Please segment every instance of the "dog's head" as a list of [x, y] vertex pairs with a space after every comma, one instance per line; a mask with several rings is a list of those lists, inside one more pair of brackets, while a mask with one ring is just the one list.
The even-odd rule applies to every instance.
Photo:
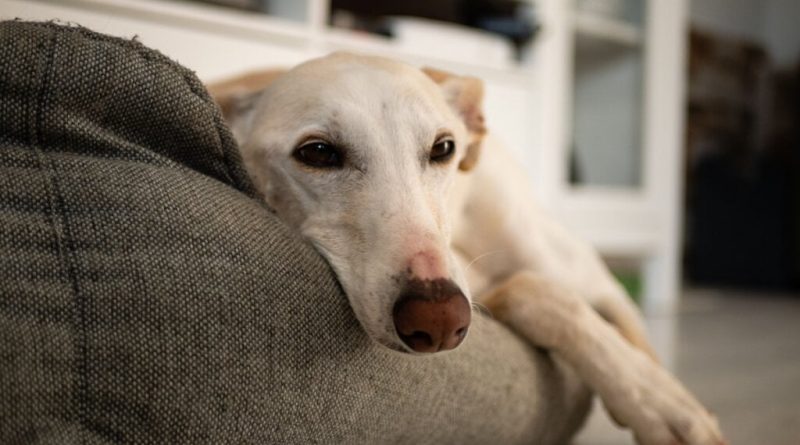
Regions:
[[470, 322], [471, 310], [465, 279], [450, 249], [451, 222], [447, 204], [458, 170], [469, 170], [475, 164], [484, 130], [481, 112], [482, 84], [477, 79], [455, 76], [435, 70], [422, 70], [381, 58], [338, 53], [302, 64], [280, 76], [264, 75], [270, 85], [256, 95], [230, 87], [237, 81], [212, 90], [231, 123], [242, 148], [245, 165], [266, 200], [286, 222], [314, 244], [333, 267], [361, 324], [373, 340], [399, 351], [432, 352], [456, 348], [465, 336]]

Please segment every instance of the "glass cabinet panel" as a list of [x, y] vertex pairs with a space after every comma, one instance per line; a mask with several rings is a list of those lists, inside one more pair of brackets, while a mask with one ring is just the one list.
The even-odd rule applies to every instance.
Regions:
[[636, 188], [642, 183], [642, 134], [643, 122], [644, 16], [646, 0], [576, 0], [574, 14], [573, 107], [569, 170], [570, 184], [578, 186], [594, 186]]

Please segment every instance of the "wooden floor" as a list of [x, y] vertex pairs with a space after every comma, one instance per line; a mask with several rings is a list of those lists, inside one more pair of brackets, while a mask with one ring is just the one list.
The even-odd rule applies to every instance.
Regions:
[[[678, 317], [647, 320], [654, 343], [680, 378], [719, 419], [723, 430], [731, 445], [800, 445], [800, 295], [782, 296], [728, 291], [693, 290], [686, 293]], [[602, 408], [598, 405], [584, 430], [574, 442], [578, 445], [627, 445], [635, 443], [628, 432], [617, 429], [607, 418]]]

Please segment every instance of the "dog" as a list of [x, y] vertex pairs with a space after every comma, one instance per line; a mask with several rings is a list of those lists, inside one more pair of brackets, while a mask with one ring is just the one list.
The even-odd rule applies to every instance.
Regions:
[[562, 228], [535, 204], [527, 179], [505, 147], [486, 130], [481, 109], [483, 87], [480, 80], [431, 69], [419, 69], [390, 59], [345, 53], [336, 53], [301, 64], [288, 72], [270, 71], [244, 75], [209, 87], [240, 144], [244, 165], [263, 197], [279, 217], [316, 247], [331, 265], [349, 299], [353, 311], [369, 337], [390, 349], [409, 354], [427, 354], [456, 349], [468, 333], [473, 303], [479, 303], [532, 344], [550, 351], [555, 361], [570, 368], [599, 396], [614, 420], [631, 429], [640, 445], [719, 445], [725, 443], [715, 418], [673, 377], [658, 364], [646, 338], [638, 310], [592, 248]]

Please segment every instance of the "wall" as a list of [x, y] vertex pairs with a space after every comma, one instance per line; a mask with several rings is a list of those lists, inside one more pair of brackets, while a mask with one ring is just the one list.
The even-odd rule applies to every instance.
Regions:
[[800, 19], [800, 0], [771, 0], [767, 3], [764, 27], [764, 41], [777, 64], [781, 65], [796, 63], [800, 57], [800, 27], [798, 23]]
[[797, 24], [800, 17], [800, 1], [796, 0], [692, 0], [690, 14], [692, 24], [700, 28], [737, 38], [741, 38], [761, 43], [768, 49], [776, 63], [780, 65], [797, 62], [800, 51], [800, 28]]
[[693, 26], [734, 37], [762, 42], [763, 38], [762, 32], [765, 15], [765, 0], [691, 0], [690, 18]]
[[636, 187], [641, 183], [642, 157], [641, 153], [642, 135], [642, 59], [637, 48], [591, 64], [581, 62], [580, 57], [576, 58], [576, 74], [574, 96], [574, 147], [581, 184], [617, 187]]

